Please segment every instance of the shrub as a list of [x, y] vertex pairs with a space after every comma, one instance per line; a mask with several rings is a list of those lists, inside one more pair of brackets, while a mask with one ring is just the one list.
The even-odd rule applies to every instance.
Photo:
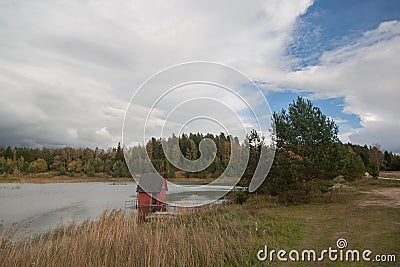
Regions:
[[371, 175], [375, 178], [379, 177], [379, 175], [380, 173], [378, 168], [376, 164], [372, 163], [372, 165], [371, 163], [368, 169], [368, 171], [370, 174]]
[[234, 196], [234, 201], [236, 204], [240, 204], [241, 205], [246, 202], [246, 201], [249, 197], [249, 193], [245, 191], [237, 191]]

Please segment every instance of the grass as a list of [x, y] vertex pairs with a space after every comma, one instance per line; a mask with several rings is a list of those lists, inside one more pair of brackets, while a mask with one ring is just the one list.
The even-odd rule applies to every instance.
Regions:
[[[134, 214], [117, 211], [103, 213], [97, 221], [87, 221], [81, 224], [72, 224], [60, 227], [26, 242], [11, 241], [2, 237], [0, 248], [1, 266], [181, 266], [276, 266], [278, 262], [258, 262], [256, 253], [266, 245], [271, 249], [299, 250], [308, 249], [323, 250], [330, 246], [335, 248], [337, 238], [344, 238], [348, 241], [349, 249], [368, 249], [380, 254], [396, 254], [398, 263], [400, 255], [400, 215], [399, 208], [383, 205], [360, 205], [374, 198], [384, 201], [385, 196], [373, 195], [374, 190], [399, 189], [391, 183], [375, 180], [352, 183], [349, 188], [325, 198], [320, 198], [308, 204], [287, 206], [277, 203], [271, 197], [255, 195], [242, 205], [230, 204], [206, 207], [194, 210], [187, 210], [172, 218], [155, 220], [148, 222], [138, 222]], [[329, 266], [368, 266], [366, 262], [356, 263], [334, 263], [326, 261], [319, 264]], [[285, 266], [309, 266], [310, 262], [280, 263]]]

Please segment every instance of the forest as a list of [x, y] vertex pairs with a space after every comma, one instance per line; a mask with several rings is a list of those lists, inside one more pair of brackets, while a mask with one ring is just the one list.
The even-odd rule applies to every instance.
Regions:
[[[276, 148], [274, 161], [268, 177], [260, 190], [265, 190], [272, 194], [279, 194], [283, 192], [292, 192], [292, 196], [280, 196], [288, 201], [296, 201], [296, 193], [301, 192], [307, 195], [311, 190], [310, 186], [320, 180], [331, 180], [338, 177], [351, 181], [363, 176], [366, 171], [376, 178], [381, 170], [396, 171], [400, 170], [400, 156], [388, 151], [382, 152], [379, 144], [362, 146], [348, 143], [344, 144], [340, 142], [337, 135], [339, 130], [335, 122], [324, 115], [319, 108], [314, 106], [311, 101], [299, 97], [290, 104], [288, 109], [273, 113], [274, 128], [276, 132]], [[81, 176], [108, 175], [114, 177], [129, 177], [130, 175], [121, 145], [105, 150], [101, 148], [48, 148], [0, 147], [0, 172], [2, 176], [11, 175], [15, 176], [48, 173], [55, 175]], [[139, 146], [130, 148], [128, 153], [135, 153], [135, 150], [145, 151], [157, 171], [162, 172], [169, 178], [174, 178], [179, 169], [175, 167], [166, 159], [163, 149], [163, 142], [167, 143], [174, 139], [178, 139], [180, 152], [189, 160], [194, 160], [200, 158], [199, 143], [205, 138], [212, 139], [217, 148], [215, 157], [206, 169], [195, 173], [185, 172], [185, 177], [208, 178], [214, 178], [220, 176], [227, 166], [230, 160], [232, 145], [239, 149], [249, 147], [250, 155], [246, 170], [241, 181], [242, 186], [248, 184], [258, 162], [261, 146], [268, 146], [254, 129], [248, 135], [245, 141], [240, 143], [238, 137], [226, 136], [223, 132], [218, 135], [197, 133], [184, 133], [178, 137], [174, 135], [167, 140], [153, 138], [143, 147]], [[130, 167], [134, 174], [136, 169], [140, 169], [139, 162], [131, 162]]]

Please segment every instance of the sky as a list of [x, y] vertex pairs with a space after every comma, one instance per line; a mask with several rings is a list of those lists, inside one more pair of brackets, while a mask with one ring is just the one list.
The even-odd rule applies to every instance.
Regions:
[[[250, 77], [260, 88], [272, 111], [281, 111], [298, 96], [307, 97], [328, 116], [336, 121], [340, 128], [340, 140], [368, 146], [379, 142], [384, 149], [399, 153], [400, 113], [400, 2], [396, 0], [359, 0], [339, 1], [331, 0], [207, 1], [73, 1], [44, 0], [22, 1], [3, 0], [0, 4], [0, 145], [36, 147], [113, 147], [120, 141], [125, 111], [135, 91], [152, 75], [172, 65], [190, 61], [211, 61], [231, 66]], [[136, 127], [135, 119], [143, 119], [151, 101], [161, 93], [150, 88], [143, 93], [143, 107], [131, 107], [129, 114], [131, 135], [140, 135], [143, 130]], [[221, 101], [234, 112], [241, 106], [233, 96], [212, 92], [212, 99]], [[152, 125], [162, 124], [169, 112], [158, 106], [151, 121]], [[252, 90], [241, 90], [241, 98], [256, 102], [260, 99]], [[195, 113], [204, 110], [205, 105], [190, 105], [186, 110]], [[223, 114], [217, 107], [207, 108], [209, 116]], [[188, 88], [185, 92], [199, 92], [202, 87]], [[205, 124], [191, 129], [207, 128]], [[163, 107], [171, 106], [171, 101]]]

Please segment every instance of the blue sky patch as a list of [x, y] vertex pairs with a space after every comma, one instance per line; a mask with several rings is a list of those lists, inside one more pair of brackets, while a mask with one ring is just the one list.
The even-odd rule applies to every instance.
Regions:
[[318, 64], [319, 58], [324, 51], [332, 50], [344, 45], [350, 44], [365, 32], [377, 28], [381, 22], [400, 19], [400, 1], [396, 0], [349, 0], [345, 1], [329, 0], [317, 0], [307, 11], [304, 15], [298, 18], [295, 29], [292, 36], [293, 40], [287, 47], [287, 54], [299, 60], [293, 68], [296, 69], [307, 66]]
[[[292, 39], [286, 48], [286, 54], [297, 61], [291, 66], [293, 71], [301, 69], [308, 66], [319, 65], [321, 56], [324, 52], [334, 50], [344, 46], [352, 44], [358, 39], [367, 31], [376, 29], [382, 22], [400, 19], [400, 1], [396, 0], [349, 0], [345, 1], [329, 0], [316, 0], [312, 6], [308, 8], [307, 12], [302, 16], [297, 19], [292, 35]], [[340, 127], [341, 134], [353, 131], [353, 129], [361, 128], [360, 119], [356, 114], [343, 113], [344, 102], [344, 98], [318, 99], [313, 98], [312, 102], [322, 110], [324, 114], [334, 119]], [[299, 96], [306, 97], [312, 95], [312, 93], [295, 91], [289, 88], [282, 92], [267, 92], [266, 96], [272, 111], [279, 111], [283, 108], [287, 109], [288, 105]]]
[[[315, 106], [319, 107], [324, 114], [334, 119], [339, 126], [340, 133], [344, 133], [356, 128], [360, 128], [361, 126], [359, 117], [353, 114], [344, 113], [343, 110], [344, 102], [344, 98], [330, 98], [328, 99], [311, 99], [311, 100]], [[283, 109], [287, 109], [290, 103], [297, 99], [298, 95], [299, 96], [310, 99], [310, 93], [302, 92], [295, 92], [287, 90], [282, 92], [270, 91], [265, 94], [268, 102], [272, 111], [279, 112]]]

